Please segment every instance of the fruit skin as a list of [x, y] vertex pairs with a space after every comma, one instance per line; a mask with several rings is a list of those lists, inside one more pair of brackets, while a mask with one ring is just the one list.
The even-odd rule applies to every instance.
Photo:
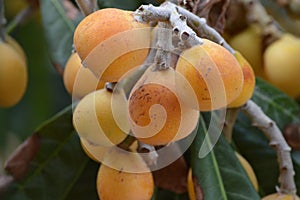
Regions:
[[[176, 71], [182, 74], [189, 82], [197, 95], [199, 107], [201, 111], [208, 111], [218, 109], [226, 106], [238, 97], [242, 89], [243, 83], [243, 74], [240, 65], [232, 54], [223, 47], [207, 39], [203, 39], [203, 44], [192, 47], [184, 51], [179, 58], [176, 67]], [[209, 91], [211, 87], [215, 88], [214, 91]]]
[[81, 61], [77, 53], [72, 53], [67, 62], [64, 70], [63, 79], [64, 85], [69, 94], [73, 95], [73, 97], [81, 99], [89, 93], [96, 90], [101, 89], [104, 87], [105, 83], [102, 81], [98, 81], [95, 75], [88, 69], [82, 66]]
[[[96, 145], [108, 146], [112, 146], [118, 144], [124, 140], [127, 135], [129, 131], [129, 127], [126, 120], [127, 119], [122, 116], [126, 116], [126, 111], [122, 110], [121, 106], [126, 107], [126, 102], [122, 102], [126, 98], [122, 95], [115, 95], [116, 101], [120, 103], [120, 108], [116, 105], [112, 104], [113, 94], [105, 89], [100, 89], [102, 90], [95, 91], [87, 95], [82, 99], [80, 101], [74, 111], [73, 116], [73, 124], [80, 137], [81, 137]], [[115, 113], [119, 116], [114, 115]], [[120, 126], [122, 129], [121, 131]]]
[[250, 25], [250, 26], [241, 32], [235, 35], [230, 39], [229, 38], [229, 42], [230, 46], [240, 52], [248, 61], [252, 67], [256, 75], [265, 78], [265, 73], [263, 68], [262, 37], [262, 32], [260, 28], [256, 25]]
[[300, 59], [299, 55], [300, 49], [300, 39], [290, 34], [286, 33], [278, 40], [268, 46], [264, 54], [265, 69], [267, 80], [280, 89], [292, 97], [297, 97], [300, 93], [300, 86], [299, 82], [300, 72]]
[[23, 96], [26, 90], [27, 86], [27, 68], [26, 64], [22, 58], [15, 49], [14, 49], [8, 44], [0, 41], [0, 99], [0, 107], [5, 107], [7, 108], [13, 106], [19, 102]]
[[244, 157], [239, 154], [240, 153], [235, 152], [235, 154], [240, 162], [249, 178], [255, 189], [257, 191], [259, 190], [258, 183], [255, 173], [254, 173], [253, 169], [249, 163]]
[[236, 50], [235, 55], [235, 56], [239, 63], [243, 72], [244, 81], [242, 90], [239, 96], [232, 102], [227, 106], [230, 108], [234, 108], [239, 107], [243, 105], [250, 99], [253, 94], [255, 87], [255, 76], [254, 72], [252, 68], [245, 58], [238, 52]]
[[25, 63], [27, 62], [27, 58], [25, 53], [23, 49], [17, 41], [12, 37], [8, 35], [6, 35], [6, 40], [7, 44], [8, 44], [15, 49], [18, 53], [23, 59]]
[[155, 71], [150, 67], [136, 84], [134, 88], [133, 88], [129, 97], [128, 106], [131, 128], [134, 136], [144, 143], [152, 145], [162, 145], [179, 140], [188, 136], [193, 131], [197, 124], [199, 115], [199, 111], [189, 106], [180, 95], [184, 95], [187, 93], [179, 92], [178, 91], [175, 85], [184, 83], [178, 78], [175, 70], [171, 68], [161, 71]]
[[153, 194], [154, 190], [154, 183], [152, 174], [144, 161], [139, 154], [134, 154], [133, 152], [129, 152], [115, 148], [113, 148], [108, 152], [106, 154], [104, 160], [99, 170], [97, 178], [97, 190], [100, 200], [117, 200], [121, 199], [128, 200], [150, 200]]
[[[87, 60], [86, 66], [98, 75], [100, 76], [101, 80], [109, 82], [115, 82], [119, 80], [121, 76], [131, 69], [135, 68], [143, 63], [148, 53], [150, 45], [150, 30], [148, 24], [141, 23], [136, 21], [133, 16], [133, 12], [112, 8], [107, 8], [96, 11], [84, 18], [77, 27], [74, 33], [74, 46], [80, 57], [84, 62], [86, 58]], [[89, 61], [89, 57], [95, 56], [96, 61]], [[99, 66], [99, 60], [101, 60], [101, 66]], [[122, 52], [119, 54], [115, 52]]]
[[297, 196], [289, 195], [285, 194], [281, 194], [276, 193], [272, 194], [271, 194], [261, 199], [264, 200], [299, 200], [299, 197]]
[[85, 154], [94, 161], [100, 163], [104, 157], [104, 156], [106, 152], [109, 148], [97, 145], [94, 145], [90, 143], [86, 140], [84, 138], [80, 138], [80, 140], [81, 146]]
[[[172, 92], [171, 90], [166, 87], [153, 83], [155, 84], [150, 84], [144, 85], [134, 92], [131, 97], [129, 102], [129, 110], [131, 117], [135, 120], [137, 125], [142, 127], [146, 126], [151, 123], [151, 119], [148, 114], [143, 114], [150, 110], [151, 106], [158, 104], [162, 106], [166, 109], [167, 117], [166, 121], [161, 130], [153, 130], [153, 133], [158, 132], [154, 135], [148, 138], [148, 134], [146, 135], [135, 134], [139, 139], [141, 141], [148, 144], [157, 145], [162, 144], [166, 144], [173, 140], [174, 136], [173, 133], [177, 134], [181, 116], [180, 104], [176, 96]], [[156, 118], [156, 112], [153, 114], [154, 120], [158, 120]], [[144, 98], [144, 101], [139, 100]], [[139, 106], [141, 109], [137, 109]]]

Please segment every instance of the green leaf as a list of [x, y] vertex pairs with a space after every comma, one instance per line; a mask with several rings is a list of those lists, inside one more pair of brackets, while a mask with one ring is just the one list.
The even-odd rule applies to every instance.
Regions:
[[[237, 122], [234, 127], [234, 132], [233, 136], [234, 142], [240, 152], [251, 164], [257, 176], [260, 187], [260, 193], [263, 195], [275, 192], [275, 186], [278, 185], [278, 180], [279, 172], [276, 153], [269, 145], [269, 141], [261, 131], [255, 127], [252, 126], [249, 118], [242, 113], [240, 113], [238, 117]], [[253, 95], [252, 100], [258, 104], [268, 116], [276, 122], [281, 130], [286, 124], [299, 122], [298, 114], [300, 109], [296, 102], [292, 99], [269, 84], [262, 80], [258, 79], [257, 80], [255, 91]], [[300, 179], [298, 175], [295, 178], [299, 192], [300, 186]], [[299, 163], [294, 163], [295, 168], [300, 174], [300, 167]]]
[[207, 133], [206, 125], [203, 117], [200, 117], [199, 125], [196, 137], [191, 147], [191, 165], [194, 177], [195, 175], [203, 192], [205, 199], [222, 200], [251, 200], [260, 199], [252, 184], [249, 179], [231, 147], [222, 135], [221, 136], [212, 150], [203, 158], [199, 158], [199, 151], [203, 143], [206, 143], [207, 145], [211, 145], [210, 137], [205, 137]]
[[21, 180], [12, 184], [7, 194], [6, 199], [12, 200], [41, 199], [54, 199], [58, 200], [63, 199], [69, 199], [72, 197], [76, 197], [76, 199], [97, 199], [96, 188], [96, 180], [98, 164], [91, 162], [89, 158], [85, 155], [81, 148], [78, 135], [74, 130], [72, 124], [72, 108], [69, 107], [48, 121], [38, 129], [36, 133], [39, 139], [39, 149], [33, 160], [29, 164], [29, 171]]
[[252, 97], [252, 100], [256, 103], [262, 108], [264, 112], [274, 120], [275, 120], [279, 128], [283, 128], [286, 124], [299, 122], [300, 121], [299, 116], [300, 108], [298, 104], [291, 98], [263, 80], [257, 78], [256, 83], [255, 91]]
[[71, 54], [73, 41], [73, 33], [75, 29], [77, 23], [82, 16], [78, 16], [78, 19], [73, 21], [67, 17], [65, 9], [62, 5], [62, 1], [56, 0], [41, 0], [41, 7], [42, 19], [44, 27], [50, 55], [55, 63], [63, 67]]

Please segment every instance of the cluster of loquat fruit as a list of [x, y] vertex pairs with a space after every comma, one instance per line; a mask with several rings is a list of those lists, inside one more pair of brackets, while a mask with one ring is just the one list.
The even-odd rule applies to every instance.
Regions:
[[[128, 199], [132, 200], [151, 199], [154, 191], [154, 181], [151, 171], [144, 160], [138, 153], [139, 143], [160, 147], [187, 137], [192, 133], [196, 126], [199, 111], [209, 111], [224, 108], [234, 108], [242, 106], [251, 98], [255, 85], [255, 75], [251, 66], [241, 53], [237, 52], [231, 53], [223, 47], [207, 39], [203, 39], [203, 43], [184, 50], [178, 57], [175, 66], [162, 70], [158, 70], [151, 65], [138, 80], [128, 96], [120, 89], [115, 90], [105, 87], [105, 82], [115, 83], [129, 77], [133, 73], [127, 73], [135, 70], [144, 63], [150, 51], [151, 37], [153, 27], [147, 24], [136, 21], [133, 12], [112, 8], [106, 8], [94, 12], [83, 19], [77, 27], [74, 34], [74, 45], [75, 51], [68, 60], [64, 73], [64, 83], [67, 90], [75, 99], [80, 99], [73, 112], [73, 124], [80, 137], [82, 147], [85, 153], [96, 162], [102, 163], [99, 169], [97, 180], [97, 189], [99, 198], [103, 200], [118, 199]], [[248, 175], [256, 190], [258, 190], [258, 185], [256, 177], [250, 164], [241, 155], [235, 153]], [[190, 199], [196, 199], [193, 183], [191, 169], [187, 178]], [[222, 84], [223, 97], [220, 97], [219, 90], [211, 90], [211, 85], [219, 78]], [[122, 44], [130, 50], [112, 59], [109, 55], [123, 48]], [[124, 148], [123, 147], [129, 137], [136, 139]], [[164, 112], [159, 108], [155, 109], [157, 105], [162, 106]], [[144, 47], [131, 49], [134, 45]], [[124, 33], [121, 37], [114, 37]], [[264, 199], [277, 199], [267, 197]], [[109, 43], [105, 41], [112, 39]]]
[[236, 34], [230, 37], [229, 42], [231, 46], [242, 53], [252, 66], [254, 70], [256, 75], [266, 80], [293, 98], [300, 96], [300, 85], [298, 79], [300, 75], [300, 60], [299, 56], [300, 48], [300, 38], [288, 32], [284, 32], [280, 38], [265, 47], [264, 48], [263, 41], [263, 32], [261, 28], [256, 24], [250, 24], [247, 28]]
[[1, 39], [0, 44], [0, 103], [0, 107], [4, 108], [8, 108], [13, 106], [17, 104], [22, 98], [26, 90], [27, 86], [27, 63], [26, 56], [22, 48], [16, 40], [9, 35], [5, 35], [5, 37]]

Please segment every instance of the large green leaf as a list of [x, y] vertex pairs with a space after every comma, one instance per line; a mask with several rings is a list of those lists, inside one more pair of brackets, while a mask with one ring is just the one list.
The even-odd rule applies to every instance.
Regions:
[[[263, 194], [267, 194], [275, 192], [275, 186], [278, 185], [278, 178], [279, 172], [276, 154], [274, 150], [268, 145], [269, 141], [261, 131], [251, 125], [249, 118], [242, 113], [240, 113], [234, 128], [233, 138], [236, 145], [242, 155], [247, 158], [253, 167], [258, 179], [260, 187], [260, 192]], [[281, 129], [287, 124], [299, 122], [299, 118], [298, 116], [300, 109], [296, 102], [289, 97], [267, 83], [263, 80], [257, 79], [257, 82], [254, 94], [252, 100], [257, 103], [270, 118], [274, 120]], [[300, 173], [300, 168], [299, 164], [295, 161], [296, 174]], [[300, 188], [300, 179], [298, 174], [295, 179], [299, 190]]]
[[211, 144], [209, 137], [205, 137], [207, 133], [206, 125], [204, 120], [201, 116], [196, 137], [191, 147], [191, 165], [194, 177], [195, 175], [201, 188], [205, 199], [222, 200], [251, 200], [260, 199], [252, 184], [249, 179], [231, 147], [222, 135], [212, 150], [203, 158], [199, 158], [199, 151], [202, 144], [205, 143], [210, 146]]
[[39, 148], [33, 160], [29, 164], [29, 169], [25, 176], [20, 180], [12, 184], [6, 195], [6, 199], [12, 200], [41, 199], [54, 199], [58, 200], [63, 199], [86, 199], [97, 199], [96, 188], [96, 181], [98, 165], [90, 160], [82, 151], [78, 136], [74, 130], [72, 124], [72, 111], [71, 107], [69, 107], [48, 121], [38, 129], [36, 133], [39, 139]]
[[47, 41], [49, 49], [49, 52], [55, 64], [59, 64], [63, 68], [65, 64], [72, 51], [73, 37], [73, 33], [75, 29], [77, 22], [83, 17], [78, 15], [78, 19], [72, 20], [68, 17], [64, 8], [61, 1], [57, 0], [41, 0], [41, 7], [42, 19], [45, 31]]

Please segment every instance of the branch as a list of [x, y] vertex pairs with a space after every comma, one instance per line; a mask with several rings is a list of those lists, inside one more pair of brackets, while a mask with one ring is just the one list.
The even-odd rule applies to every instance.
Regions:
[[[218, 32], [207, 24], [205, 18], [201, 18], [185, 9], [178, 6], [176, 6], [178, 10], [179, 13], [187, 17], [189, 25], [201, 36], [209, 39], [221, 45], [233, 54], [235, 52], [231, 47]], [[170, 4], [172, 3], [167, 3]]]
[[[292, 13], [291, 8], [292, 4], [286, 5], [287, 6], [282, 6], [278, 3], [276, 2], [279, 0], [261, 0], [262, 5], [265, 7], [268, 12], [281, 26], [282, 27], [288, 32], [289, 32], [298, 36], [300, 36], [300, 28], [299, 24], [300, 14], [296, 15]], [[297, 7], [293, 6], [293, 10], [294, 9]], [[291, 0], [285, 0], [288, 2]], [[295, 0], [298, 1], [299, 3], [299, 0]]]
[[[223, 46], [232, 53], [234, 53], [234, 51], [227, 43], [218, 32], [207, 24], [205, 19], [201, 18], [185, 9], [178, 6], [170, 2], [166, 2], [159, 7], [156, 7], [152, 5], [143, 5], [137, 10], [135, 14], [137, 20], [145, 22], [169, 21], [173, 27], [173, 31], [179, 35], [182, 41], [188, 46], [193, 46], [198, 44], [202, 44], [202, 40], [197, 36], [197, 32], [201, 36], [205, 37]], [[194, 29], [192, 29], [186, 24], [188, 23]]]
[[258, 23], [261, 28], [263, 31], [263, 35], [266, 36], [270, 36], [268, 43], [270, 43], [278, 39], [282, 36], [283, 32], [279, 29], [278, 25], [274, 20], [267, 12], [259, 0], [237, 0], [242, 4], [243, 4], [247, 11], [247, 17], [248, 22], [253, 23]]
[[269, 145], [276, 150], [279, 164], [280, 172], [279, 183], [281, 184], [278, 192], [285, 194], [296, 194], [296, 188], [295, 184], [294, 177], [295, 172], [294, 171], [290, 151], [292, 150], [286, 142], [280, 130], [274, 121], [267, 116], [258, 105], [251, 100], [249, 100], [241, 109], [251, 118], [253, 126], [255, 126], [262, 130], [269, 139], [270, 141]]
[[177, 6], [171, 3], [166, 2], [159, 7], [158, 7], [151, 5], [142, 5], [135, 13], [135, 18], [139, 21], [148, 23], [151, 22], [165, 22], [169, 21], [173, 29], [174, 34], [179, 36], [180, 40], [188, 47], [186, 48], [193, 46], [204, 43], [202, 41], [192, 29], [187, 25], [186, 20], [186, 16], [182, 15], [181, 16], [178, 12]]
[[170, 24], [166, 22], [159, 22], [157, 26], [158, 28], [156, 32], [156, 37], [155, 39], [157, 40], [156, 45], [157, 50], [156, 55], [154, 61], [154, 65], [155, 69], [153, 70], [164, 70], [169, 68], [171, 63], [171, 52], [173, 47], [172, 46], [172, 33], [170, 29]]

